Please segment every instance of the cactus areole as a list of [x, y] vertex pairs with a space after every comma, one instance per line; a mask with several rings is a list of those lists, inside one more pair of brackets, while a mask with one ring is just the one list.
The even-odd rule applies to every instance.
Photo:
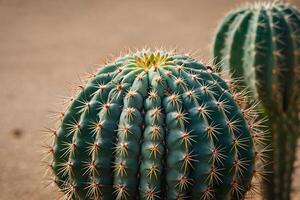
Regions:
[[173, 52], [142, 50], [118, 58], [113, 62], [102, 67], [97, 72], [80, 90], [72, 99], [62, 117], [58, 128], [53, 130], [54, 142], [48, 149], [52, 157], [49, 165], [56, 183], [67, 199], [143, 199], [147, 200], [162, 199], [244, 199], [247, 192], [255, 187], [253, 181], [260, 173], [260, 162], [262, 135], [255, 127], [256, 123], [256, 115], [246, 101], [242, 93], [235, 93], [232, 85], [225, 82], [211, 67], [207, 67], [196, 60], [186, 55], [177, 55]]
[[260, 3], [244, 6], [228, 14], [221, 24], [216, 34], [213, 51], [216, 62], [224, 62], [224, 69], [231, 72], [233, 78], [240, 78], [245, 85], [249, 87], [252, 94], [260, 100], [265, 111], [270, 116], [270, 128], [272, 131], [272, 144], [274, 151], [271, 156], [273, 164], [269, 170], [270, 172], [274, 172], [274, 176], [271, 174], [267, 177], [265, 194], [268, 200], [286, 200], [290, 199], [293, 166], [295, 158], [297, 139], [299, 136], [300, 122], [298, 117], [300, 100], [300, 12], [294, 7], [288, 4], [274, 2], [276, 3]]

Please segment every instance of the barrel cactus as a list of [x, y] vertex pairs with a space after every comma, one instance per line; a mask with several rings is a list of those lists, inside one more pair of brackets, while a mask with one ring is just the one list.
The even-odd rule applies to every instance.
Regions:
[[295, 159], [297, 140], [299, 136], [300, 122], [298, 117], [300, 101], [299, 97], [300, 93], [300, 13], [296, 8], [288, 4], [276, 2], [274, 3], [258, 3], [244, 6], [233, 11], [227, 15], [221, 24], [215, 37], [213, 51], [216, 63], [220, 62], [224, 62], [223, 69], [231, 74], [235, 78], [241, 78], [241, 84], [248, 86], [253, 96], [261, 101], [265, 114], [269, 115], [270, 129], [272, 133], [272, 144], [274, 151], [269, 155], [273, 164], [269, 166], [269, 171], [274, 173], [267, 175], [265, 195], [269, 200], [279, 199], [284, 200], [290, 199], [293, 166]]
[[58, 127], [49, 131], [55, 140], [47, 149], [47, 155], [51, 155], [48, 164], [52, 176], [52, 180], [64, 194], [66, 199], [143, 199], [147, 200], [162, 199], [244, 199], [246, 194], [257, 190], [257, 182], [263, 174], [264, 160], [266, 151], [264, 133], [260, 129], [261, 123], [253, 105], [248, 101], [244, 93], [236, 90], [235, 84], [231, 81], [227, 82], [210, 66], [206, 66], [185, 54], [177, 54], [171, 51], [144, 49], [136, 52], [131, 52], [100, 68], [85, 85], [81, 85], [78, 93], [71, 99], [66, 111], [62, 112]]

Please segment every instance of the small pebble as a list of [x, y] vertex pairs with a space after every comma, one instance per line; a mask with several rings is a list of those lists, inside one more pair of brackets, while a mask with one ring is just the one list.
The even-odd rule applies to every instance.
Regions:
[[17, 129], [12, 130], [12, 133], [15, 138], [20, 138], [22, 136], [23, 132], [23, 130], [17, 128]]

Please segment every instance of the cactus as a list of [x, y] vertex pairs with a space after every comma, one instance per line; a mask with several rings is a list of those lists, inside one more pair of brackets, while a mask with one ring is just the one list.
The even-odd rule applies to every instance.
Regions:
[[265, 152], [264, 137], [265, 133], [260, 130], [261, 123], [253, 105], [249, 103], [244, 93], [237, 90], [233, 81], [225, 82], [212, 67], [203, 65], [195, 59], [183, 54], [176, 54], [172, 51], [144, 49], [136, 52], [131, 52], [100, 68], [85, 85], [80, 86], [78, 92], [61, 115], [58, 128], [49, 130], [54, 139], [53, 143], [46, 150], [51, 159], [47, 159], [47, 165], [52, 175], [51, 179], [64, 194], [66, 199], [143, 199], [147, 200], [164, 199], [201, 199], [205, 200], [216, 199], [244, 199], [246, 195], [257, 189], [257, 182], [263, 174]]
[[273, 164], [269, 166], [269, 171], [273, 172], [266, 177], [265, 190], [265, 198], [271, 200], [286, 200], [290, 199], [292, 177], [295, 159], [297, 140], [299, 133], [300, 123], [298, 115], [299, 111], [300, 77], [300, 13], [295, 7], [284, 3], [277, 2], [273, 3], [258, 3], [244, 6], [228, 14], [221, 24], [214, 39], [213, 52], [216, 63], [223, 62], [223, 70], [230, 72], [231, 76], [235, 78], [241, 78], [241, 84], [248, 86], [253, 97], [260, 100], [263, 109], [266, 115], [269, 115], [269, 126], [272, 133], [272, 144], [274, 152], [270, 152], [270, 158]]

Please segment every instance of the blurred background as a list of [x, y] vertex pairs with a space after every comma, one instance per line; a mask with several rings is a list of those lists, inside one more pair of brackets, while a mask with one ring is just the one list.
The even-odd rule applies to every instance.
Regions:
[[[218, 22], [229, 10], [236, 7], [246, 1], [230, 0], [153, 0], [149, 1], [135, 0], [117, 1], [91, 0], [87, 1], [71, 0], [0, 0], [0, 142], [0, 200], [39, 200], [56, 199], [57, 195], [52, 190], [44, 188], [42, 183], [44, 171], [41, 165], [41, 151], [42, 131], [45, 126], [50, 126], [55, 123], [49, 118], [50, 111], [55, 110], [59, 95], [65, 95], [69, 84], [77, 81], [82, 74], [96, 68], [97, 64], [101, 64], [111, 53], [115, 55], [126, 47], [163, 46], [170, 48], [177, 47], [180, 51], [198, 50], [198, 55], [205, 60], [209, 60], [210, 44]], [[290, 2], [300, 7], [300, 0], [290, 0]]]

